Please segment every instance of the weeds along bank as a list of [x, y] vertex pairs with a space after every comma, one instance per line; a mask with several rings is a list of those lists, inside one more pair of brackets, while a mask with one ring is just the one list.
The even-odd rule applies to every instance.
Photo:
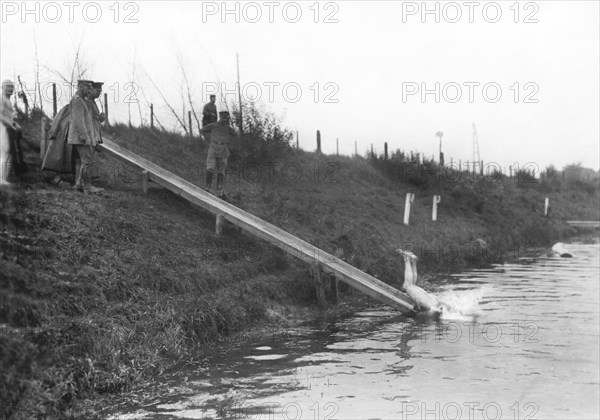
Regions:
[[1, 194], [3, 238], [9, 241], [2, 251], [2, 275], [0, 303], [1, 398], [9, 413], [21, 413], [28, 419], [34, 413], [61, 419], [68, 408], [80, 409], [82, 401], [96, 394], [119, 392], [146, 375], [154, 375], [182, 361], [192, 362], [205, 343], [241, 330], [262, 320], [277, 323], [285, 314], [285, 305], [310, 305], [313, 291], [304, 280], [303, 271], [278, 254], [258, 258], [235, 250], [256, 247], [252, 238], [227, 230], [222, 238], [214, 237], [212, 220], [193, 207], [163, 191], [156, 191], [145, 196], [127, 189], [116, 190], [103, 197], [89, 197], [79, 193], [33, 185], [32, 189], [16, 194]]
[[[108, 193], [97, 198], [51, 186], [34, 174], [29, 176], [22, 188], [0, 192], [2, 235], [0, 314], [0, 397], [7, 415], [93, 418], [90, 400], [101, 395], [118, 393], [181, 362], [199, 363], [199, 352], [206, 343], [262, 322], [277, 326], [297, 307], [305, 307], [316, 314], [314, 290], [306, 266], [229, 226], [222, 237], [214, 236], [214, 217], [156, 186], [143, 196], [138, 171], [102, 155], [100, 177]], [[326, 156], [294, 150], [286, 146], [286, 137], [271, 130], [271, 135], [236, 145], [227, 182], [235, 204], [394, 285], [403, 267], [393, 250], [399, 247], [413, 250], [423, 260], [421, 265], [430, 275], [465, 265], [510, 258], [531, 245], [545, 246], [576, 232], [564, 224], [564, 219], [598, 219], [598, 186], [561, 180], [538, 184], [476, 178], [425, 182], [396, 175], [379, 160]], [[206, 146], [198, 139], [115, 125], [107, 134], [121, 145], [202, 186]], [[416, 193], [410, 227], [402, 224], [405, 193]], [[443, 195], [437, 223], [431, 223], [431, 195]], [[483, 238], [492, 250], [483, 254], [473, 246], [474, 239]], [[549, 196], [553, 207], [550, 219], [542, 216], [543, 199]], [[28, 156], [36, 156], [33, 143]]]
[[[517, 258], [530, 247], [549, 246], [554, 242], [576, 234], [576, 230], [566, 225], [565, 220], [599, 220], [599, 178], [581, 179], [577, 176], [565, 177], [550, 167], [538, 179], [523, 171], [511, 178], [495, 173], [478, 175], [441, 168], [429, 162], [418, 164], [398, 152], [390, 159], [335, 156], [306, 152], [289, 147], [287, 136], [273, 146], [247, 138], [235, 145], [228, 169], [227, 185], [234, 198], [234, 204], [382, 279], [393, 283], [400, 262], [393, 250], [400, 246], [414, 251], [421, 259], [419, 266], [432, 273]], [[206, 147], [200, 139], [175, 137], [167, 139], [149, 131], [142, 132], [119, 126], [112, 132], [115, 141], [200, 186], [204, 185], [204, 159]], [[403, 224], [405, 197], [408, 192], [416, 194], [408, 227]], [[437, 222], [431, 221], [433, 195], [441, 195]], [[544, 204], [547, 197], [551, 205], [550, 217], [544, 217]], [[484, 253], [478, 247], [476, 239], [483, 239], [489, 246]]]
[[[52, 186], [35, 171], [30, 172], [17, 188], [0, 190], [0, 211], [2, 248], [0, 258], [0, 413], [2, 418], [94, 418], [90, 400], [106, 394], [119, 393], [131, 385], [183, 362], [200, 364], [201, 349], [208, 343], [262, 322], [273, 326], [285, 322], [293, 308], [312, 305], [314, 292], [303, 268], [276, 251], [239, 232], [226, 228], [223, 237], [214, 236], [214, 218], [159, 187], [142, 196], [137, 171], [101, 156], [101, 184], [110, 188], [104, 196], [86, 196], [70, 189]], [[25, 145], [27, 160], [35, 165], [40, 146], [30, 141]], [[35, 139], [37, 120], [27, 128], [28, 139]]]

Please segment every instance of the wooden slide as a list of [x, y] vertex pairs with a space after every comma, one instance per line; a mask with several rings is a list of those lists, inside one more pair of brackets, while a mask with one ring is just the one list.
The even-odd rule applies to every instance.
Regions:
[[288, 253], [310, 264], [316, 269], [333, 275], [340, 280], [368, 295], [404, 313], [413, 314], [414, 308], [411, 299], [403, 293], [389, 285], [369, 275], [341, 260], [263, 220], [218, 198], [186, 180], [139, 156], [107, 139], [103, 138], [104, 143], [99, 146], [121, 161], [138, 166], [142, 171], [144, 191], [147, 190], [148, 182], [152, 181], [210, 212], [216, 214], [217, 221], [216, 225], [217, 233], [220, 233], [223, 219], [283, 250]]

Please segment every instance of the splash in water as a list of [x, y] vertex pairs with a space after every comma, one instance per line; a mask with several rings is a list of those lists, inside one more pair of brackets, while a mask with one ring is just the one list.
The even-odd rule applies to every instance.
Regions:
[[415, 303], [417, 311], [424, 312], [444, 319], [463, 320], [467, 320], [472, 319], [478, 315], [477, 307], [482, 295], [482, 291], [451, 292], [439, 297], [426, 291], [417, 285], [418, 275], [416, 263], [418, 259], [412, 252], [399, 249], [395, 250], [404, 257], [405, 268], [405, 274], [404, 278], [403, 289], [411, 298]]
[[439, 295], [438, 298], [445, 309], [440, 312], [440, 318], [450, 320], [456, 320], [469, 321], [475, 319], [481, 314], [479, 304], [483, 297], [484, 293], [483, 289], [473, 289], [475, 290], [453, 291], [454, 290], [447, 291]]

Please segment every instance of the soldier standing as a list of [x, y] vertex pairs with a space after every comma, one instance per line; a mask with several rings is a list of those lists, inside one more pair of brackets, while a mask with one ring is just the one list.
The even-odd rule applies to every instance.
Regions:
[[99, 134], [96, 130], [91, 108], [88, 101], [85, 98], [89, 96], [93, 89], [93, 82], [88, 80], [79, 80], [77, 93], [71, 102], [71, 118], [67, 142], [75, 147], [78, 156], [81, 162], [80, 168], [77, 172], [77, 181], [75, 187], [77, 190], [82, 191], [86, 194], [98, 194], [102, 192], [103, 188], [98, 188], [92, 185], [92, 169], [95, 164], [95, 158], [94, 154], [96, 145], [99, 143]]
[[206, 187], [207, 191], [212, 192], [212, 182], [215, 171], [217, 174], [217, 195], [221, 198], [227, 198], [223, 190], [225, 179], [225, 172], [227, 165], [227, 160], [230, 154], [229, 148], [232, 137], [236, 137], [237, 134], [230, 124], [230, 116], [228, 111], [223, 111], [218, 114], [220, 118], [218, 122], [209, 124], [200, 130], [202, 136], [208, 135], [210, 143], [207, 154], [206, 167]]
[[101, 128], [102, 124], [105, 120], [105, 114], [101, 112], [95, 101], [101, 96], [102, 90], [103, 82], [93, 82], [91, 91], [86, 99], [88, 102], [91, 108], [94, 125], [98, 135], [98, 141], [101, 145], [102, 141], [102, 137]]
[[216, 99], [216, 95], [212, 94], [214, 95], [210, 95], [210, 102], [204, 105], [203, 112], [202, 126], [204, 127], [209, 124], [217, 122], [217, 109], [215, 103]]

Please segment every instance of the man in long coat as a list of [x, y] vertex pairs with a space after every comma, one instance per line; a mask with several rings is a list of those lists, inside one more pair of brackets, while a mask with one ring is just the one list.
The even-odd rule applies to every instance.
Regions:
[[93, 82], [91, 91], [86, 98], [88, 104], [92, 113], [94, 127], [97, 132], [99, 140], [99, 143], [102, 143], [102, 133], [101, 126], [105, 119], [105, 114], [101, 112], [96, 103], [95, 100], [99, 98], [102, 92], [103, 82]]
[[[48, 170], [55, 171], [59, 173], [75, 173], [74, 169], [72, 165], [72, 145], [67, 144], [67, 140], [70, 121], [70, 102], [60, 110], [53, 121], [48, 134], [48, 140], [49, 140], [42, 164], [42, 170]], [[56, 183], [61, 181], [60, 175], [54, 178]]]
[[94, 154], [96, 145], [100, 142], [99, 134], [95, 129], [92, 111], [85, 98], [90, 94], [93, 81], [81, 80], [78, 83], [78, 90], [71, 102], [71, 115], [67, 139], [67, 143], [75, 146], [78, 155], [81, 160], [81, 166], [78, 172], [78, 179], [82, 180], [75, 187], [87, 194], [97, 194], [102, 192], [103, 188], [98, 188], [92, 185], [92, 169], [95, 164], [95, 158]]

